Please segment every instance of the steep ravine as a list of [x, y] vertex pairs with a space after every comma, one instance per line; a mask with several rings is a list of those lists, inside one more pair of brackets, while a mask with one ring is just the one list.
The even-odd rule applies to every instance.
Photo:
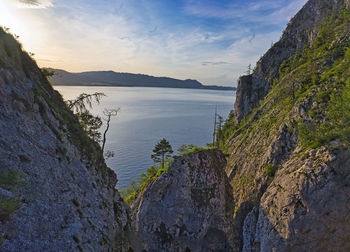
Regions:
[[[176, 229], [179, 219], [203, 217], [201, 213], [192, 206], [187, 205], [192, 184], [192, 175], [187, 175], [187, 167], [177, 162], [145, 191], [137, 212], [138, 231], [147, 238], [145, 247], [152, 251], [214, 251], [348, 251], [350, 247], [350, 232], [348, 221], [350, 214], [350, 152], [349, 148], [350, 138], [349, 116], [350, 112], [350, 71], [350, 13], [348, 0], [310, 0], [289, 23], [280, 40], [262, 57], [251, 75], [242, 77], [239, 81], [234, 114], [223, 127], [223, 137], [218, 144], [228, 155], [227, 164], [224, 168], [228, 176], [215, 181], [226, 184], [227, 178], [232, 188], [232, 195], [229, 209], [233, 209], [233, 213], [227, 212], [227, 216], [233, 216], [232, 221], [221, 216], [220, 221], [233, 226], [221, 237], [233, 237], [229, 248], [215, 247], [215, 241], [209, 246], [199, 248], [195, 243], [200, 238], [177, 233]], [[201, 176], [215, 167], [197, 163], [191, 166]], [[182, 164], [195, 162], [183, 157]], [[208, 195], [202, 195], [199, 201], [205, 201]], [[159, 238], [160, 230], [167, 236]], [[212, 179], [204, 183], [211, 187]], [[180, 183], [174, 173], [182, 178]], [[195, 155], [211, 155], [205, 152]], [[222, 198], [219, 205], [227, 202]], [[197, 228], [199, 235], [203, 229]], [[185, 186], [181, 183], [188, 180]], [[190, 200], [196, 202], [199, 198]]]
[[350, 251], [350, 149], [350, 17], [349, 0], [309, 0], [296, 16], [291, 20], [281, 38], [259, 61], [253, 73], [240, 79], [234, 113], [225, 124], [217, 144], [221, 150], [207, 150], [176, 157], [172, 165], [139, 195], [134, 207], [133, 219], [115, 187], [117, 176], [106, 166], [99, 146], [87, 137], [73, 114], [68, 110], [61, 97], [51, 86], [34, 62], [13, 37], [0, 29], [0, 251], [228, 251]]
[[130, 220], [124, 203], [115, 187], [117, 178], [113, 171], [106, 166], [99, 146], [89, 139], [80, 126], [76, 118], [67, 108], [58, 92], [54, 91], [33, 60], [21, 48], [18, 42], [0, 28], [0, 251], [127, 251], [129, 246], [126, 235], [130, 227]]

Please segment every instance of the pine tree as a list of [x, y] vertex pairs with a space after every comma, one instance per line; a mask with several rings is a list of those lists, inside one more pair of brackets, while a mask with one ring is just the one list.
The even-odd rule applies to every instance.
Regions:
[[164, 137], [159, 143], [158, 142], [153, 150], [154, 155], [153, 153], [151, 156], [151, 157], [155, 163], [160, 163], [162, 168], [164, 168], [166, 158], [170, 158], [172, 153], [173, 153], [172, 147], [169, 143]]

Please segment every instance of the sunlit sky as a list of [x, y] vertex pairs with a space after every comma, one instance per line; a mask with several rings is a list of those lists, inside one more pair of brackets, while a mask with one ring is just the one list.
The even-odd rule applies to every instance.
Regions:
[[270, 46], [280, 38], [283, 30], [290, 19], [305, 4], [306, 0], [0, 0], [0, 25], [10, 28], [11, 32], [19, 36], [25, 50], [34, 53], [34, 57], [40, 66], [52, 67], [74, 72], [94, 70], [113, 70], [119, 72], [141, 73], [159, 76], [165, 76], [183, 79], [196, 79], [205, 84], [236, 86], [237, 77], [246, 72], [248, 64], [255, 65], [256, 62]]

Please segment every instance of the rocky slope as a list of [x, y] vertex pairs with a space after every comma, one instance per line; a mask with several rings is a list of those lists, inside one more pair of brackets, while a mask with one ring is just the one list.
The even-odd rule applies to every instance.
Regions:
[[295, 54], [303, 50], [305, 47], [312, 46], [318, 36], [319, 30], [319, 24], [326, 18], [338, 12], [344, 6], [349, 6], [349, 0], [309, 0], [299, 12], [291, 19], [280, 40], [271, 47], [267, 52], [258, 62], [252, 75], [241, 77], [238, 82], [235, 106], [235, 121], [239, 122], [253, 110], [266, 95], [275, 78], [278, 77], [281, 64]]
[[[220, 147], [229, 154], [225, 170], [228, 178], [221, 177], [218, 183], [226, 184], [227, 179], [232, 187], [232, 198], [228, 201], [222, 198], [224, 189], [217, 190], [218, 206], [229, 203], [229, 212], [224, 213], [233, 219], [221, 219], [231, 227], [227, 229], [221, 228], [223, 237], [230, 237], [233, 242], [227, 250], [238, 251], [348, 251], [350, 247], [350, 231], [348, 223], [350, 212], [350, 149], [350, 12], [348, 0], [310, 0], [290, 22], [281, 39], [259, 61], [252, 75], [242, 77], [239, 82], [234, 114], [226, 123], [222, 130], [218, 143]], [[207, 226], [207, 221], [202, 217], [216, 208], [209, 204], [209, 210], [204, 207], [204, 213], [194, 207], [198, 199], [189, 198], [192, 188], [193, 176], [206, 186], [201, 191], [217, 189], [215, 181], [204, 176], [211, 167], [202, 162], [194, 162], [200, 158], [194, 155], [174, 163], [171, 169], [149, 187], [143, 195], [137, 214], [138, 231], [146, 238], [144, 247], [154, 251], [183, 251], [187, 249], [194, 251], [215, 251], [226, 250], [215, 242], [206, 247], [198, 247], [192, 238], [201, 240], [201, 230], [183, 239], [176, 229], [178, 220], [189, 218], [186, 227], [198, 222], [189, 219], [200, 216], [200, 223]], [[203, 152], [201, 158], [210, 160], [210, 154]], [[187, 166], [197, 171], [196, 175], [189, 174]], [[205, 194], [199, 198], [203, 203], [207, 198]]]
[[288, 25], [281, 39], [259, 61], [253, 74], [240, 79], [234, 113], [227, 121], [218, 137], [218, 145], [228, 156], [227, 162], [223, 153], [216, 150], [201, 151], [176, 158], [168, 170], [145, 189], [137, 202], [134, 222], [137, 233], [133, 233], [126, 208], [115, 188], [116, 176], [105, 164], [98, 145], [85, 136], [75, 117], [66, 107], [58, 93], [53, 90], [36, 65], [11, 36], [0, 30], [0, 246], [0, 250], [11, 251], [23, 250], [28, 251], [124, 251], [129, 249], [129, 237], [132, 237], [132, 247], [137, 251], [258, 251], [349, 251], [350, 177], [350, 0], [310, 0]]
[[244, 251], [348, 251], [350, 232], [347, 222], [350, 211], [349, 195], [350, 157], [349, 145], [350, 135], [349, 115], [350, 111], [350, 13], [348, 0], [310, 0], [288, 25], [281, 39], [262, 57], [252, 75], [242, 77], [239, 82], [234, 116], [229, 119], [225, 126], [221, 146], [230, 154], [226, 171], [233, 189], [233, 196], [236, 207], [234, 218], [236, 232], [241, 234], [239, 244]]
[[113, 171], [106, 166], [99, 146], [88, 138], [80, 126], [76, 118], [67, 108], [60, 95], [54, 91], [35, 63], [12, 36], [0, 29], [0, 219], [0, 251], [127, 251], [129, 246], [125, 235], [129, 229], [130, 222], [126, 208], [119, 194], [115, 189], [117, 178]]
[[234, 206], [233, 205], [232, 190], [227, 178], [224, 168], [226, 164], [226, 160], [223, 154], [218, 151], [213, 150], [209, 151], [204, 151], [175, 158], [174, 162], [164, 174], [146, 189], [142, 196], [142, 199], [137, 208], [136, 219], [136, 229], [142, 242], [142, 248], [150, 251], [233, 251], [235, 246], [232, 226]]

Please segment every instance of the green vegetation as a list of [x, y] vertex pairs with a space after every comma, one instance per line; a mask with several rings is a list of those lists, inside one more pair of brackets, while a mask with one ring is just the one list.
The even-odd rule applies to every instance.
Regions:
[[179, 156], [188, 155], [186, 154], [194, 153], [202, 151], [211, 149], [215, 149], [215, 147], [199, 147], [192, 144], [188, 144], [190, 145], [183, 145], [178, 148]]
[[46, 78], [54, 76], [55, 72], [54, 71], [50, 71], [50, 70], [46, 68], [42, 68], [41, 70], [44, 76], [48, 77]]
[[77, 114], [78, 119], [80, 123], [80, 124], [88, 136], [96, 142], [102, 141], [101, 140], [101, 133], [98, 131], [101, 127], [103, 123], [102, 122], [101, 118], [97, 116], [93, 116], [89, 111], [85, 111]]
[[8, 190], [12, 190], [13, 189], [20, 184], [22, 184], [22, 181], [21, 183], [20, 179], [25, 177], [25, 175], [24, 174], [14, 170], [10, 170], [6, 171], [2, 171], [0, 174], [0, 187]]
[[[20, 180], [26, 176], [22, 173], [15, 170], [8, 170], [6, 171], [2, 171], [0, 174], [0, 187], [6, 189], [6, 190], [15, 191], [16, 188], [20, 187], [25, 185], [25, 183]], [[0, 199], [0, 221], [3, 221], [9, 219], [13, 213], [21, 207], [22, 203], [21, 201], [14, 198], [11, 198], [7, 199]]]
[[153, 150], [153, 155], [152, 153], [151, 157], [155, 163], [160, 163], [161, 167], [164, 168], [165, 164], [165, 160], [170, 158], [172, 153], [173, 153], [172, 147], [168, 141], [164, 138], [157, 143]]
[[6, 220], [10, 218], [14, 212], [20, 208], [22, 204], [21, 202], [15, 199], [3, 199], [1, 200], [0, 201], [0, 221], [2, 221]]
[[198, 147], [192, 144], [187, 144], [189, 145], [184, 144], [180, 146], [177, 150], [180, 154], [182, 154], [186, 152], [192, 151], [194, 148], [198, 148]]
[[[94, 167], [97, 171], [101, 172], [103, 178], [106, 178], [109, 171], [109, 169], [106, 165], [100, 146], [92, 139], [88, 135], [81, 126], [79, 122], [78, 117], [71, 112], [68, 106], [63, 100], [60, 94], [53, 89], [47, 78], [47, 73], [45, 71], [38, 68], [35, 62], [28, 53], [24, 52], [20, 43], [7, 30], [0, 27], [0, 51], [5, 57], [0, 57], [0, 67], [12, 71], [14, 67], [24, 74], [27, 78], [31, 79], [35, 78], [33, 87], [34, 97], [34, 103], [38, 105], [39, 111], [44, 121], [56, 136], [63, 142], [66, 137], [79, 149], [85, 159], [89, 160], [89, 167]], [[58, 127], [52, 124], [49, 113], [52, 113], [59, 123]], [[34, 109], [30, 104], [25, 105], [28, 110]]]
[[[227, 148], [227, 140], [233, 135], [238, 136], [237, 144], [243, 144], [258, 132], [262, 132], [260, 142], [269, 142], [269, 136], [276, 132], [282, 124], [286, 124], [290, 132], [297, 132], [299, 137], [299, 143], [308, 149], [329, 144], [332, 140], [339, 139], [348, 146], [350, 142], [350, 43], [350, 26], [348, 20], [350, 20], [350, 9], [343, 8], [338, 15], [330, 16], [320, 25], [317, 38], [310, 44], [301, 49], [297, 49], [295, 54], [280, 65], [277, 76], [272, 83], [268, 94], [252, 112], [239, 123], [235, 124], [232, 112], [222, 128], [222, 137], [217, 138], [217, 145], [222, 149]], [[296, 118], [292, 111], [297, 108], [306, 111], [308, 118], [304, 119]], [[259, 153], [259, 146], [255, 146], [256, 150]]]
[[265, 167], [264, 174], [269, 177], [273, 177], [275, 173], [275, 169], [276, 170], [274, 165], [270, 163], [268, 164], [266, 164]]
[[[172, 148], [168, 141], [164, 137], [159, 143], [158, 142], [153, 150], [153, 154], [151, 156], [155, 163], [155, 165], [153, 165], [135, 181], [131, 181], [130, 186], [126, 189], [121, 191], [121, 194], [125, 201], [130, 205], [138, 198], [138, 196], [142, 194], [148, 186], [154, 182], [160, 175], [167, 171], [173, 160], [170, 155], [170, 153], [173, 153]], [[159, 165], [156, 164], [159, 163]]]
[[107, 95], [104, 94], [104, 93], [95, 92], [97, 93], [89, 94], [83, 93], [79, 95], [76, 99], [72, 100], [68, 100], [67, 102], [69, 109], [70, 109], [74, 112], [78, 113], [82, 113], [88, 111], [86, 107], [87, 105], [91, 108], [92, 108], [92, 104], [94, 100], [97, 104], [99, 104], [102, 97]]
[[343, 34], [350, 34], [350, 26], [348, 20], [350, 20], [350, 11], [344, 8], [338, 17], [332, 17], [323, 24], [320, 29], [320, 34], [311, 49], [305, 50], [303, 57], [307, 62], [303, 64], [310, 68], [313, 64], [320, 64], [324, 65], [323, 71], [317, 71], [321, 74], [312, 74], [313, 79], [310, 84], [303, 88], [305, 93], [313, 87], [319, 88], [314, 98], [318, 106], [314, 106], [307, 112], [311, 120], [299, 123], [299, 130], [300, 142], [306, 147], [314, 148], [322, 145], [326, 145], [337, 138], [350, 147], [350, 37]]
[[165, 172], [167, 171], [172, 162], [172, 160], [168, 160], [163, 169], [161, 166], [153, 165], [149, 168], [147, 169], [146, 173], [141, 174], [141, 176], [135, 181], [131, 181], [130, 185], [127, 189], [120, 191], [121, 195], [126, 202], [130, 205], [136, 200], [138, 196], [142, 194], [149, 185], [151, 184]]

